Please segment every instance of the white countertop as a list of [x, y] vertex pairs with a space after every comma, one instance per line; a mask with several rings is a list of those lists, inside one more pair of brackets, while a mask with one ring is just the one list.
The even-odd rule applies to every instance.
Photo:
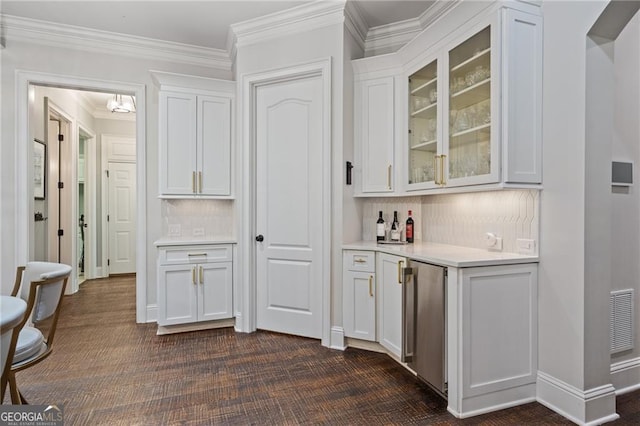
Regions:
[[444, 266], [459, 267], [469, 267], [527, 263], [538, 263], [539, 257], [535, 256], [486, 250], [427, 242], [401, 245], [378, 244], [372, 241], [362, 241], [351, 243], [343, 244], [343, 250], [363, 250], [376, 251], [406, 257], [415, 260]]
[[204, 237], [163, 237], [153, 243], [157, 247], [170, 246], [193, 245], [206, 245], [229, 244], [234, 244], [238, 242], [234, 239], [215, 239]]

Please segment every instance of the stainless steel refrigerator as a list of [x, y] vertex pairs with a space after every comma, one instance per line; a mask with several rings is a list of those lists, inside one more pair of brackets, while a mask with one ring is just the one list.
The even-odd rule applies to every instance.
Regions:
[[424, 381], [440, 394], [446, 397], [447, 383], [446, 369], [445, 296], [447, 268], [415, 261], [409, 261], [403, 273], [403, 334], [402, 361], [407, 363], [417, 374], [419, 378]]

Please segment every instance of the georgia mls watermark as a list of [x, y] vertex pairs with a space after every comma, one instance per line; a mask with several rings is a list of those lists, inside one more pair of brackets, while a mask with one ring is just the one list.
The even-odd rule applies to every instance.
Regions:
[[63, 426], [64, 420], [63, 405], [0, 405], [0, 426]]

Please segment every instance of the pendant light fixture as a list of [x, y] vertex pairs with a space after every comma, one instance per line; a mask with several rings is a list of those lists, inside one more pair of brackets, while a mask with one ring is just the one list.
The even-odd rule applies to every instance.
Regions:
[[[111, 112], [118, 113], [126, 113], [135, 112], [135, 100], [133, 96], [127, 95], [115, 94], [114, 97], [107, 102], [107, 107]], [[130, 100], [125, 99], [129, 98]]]

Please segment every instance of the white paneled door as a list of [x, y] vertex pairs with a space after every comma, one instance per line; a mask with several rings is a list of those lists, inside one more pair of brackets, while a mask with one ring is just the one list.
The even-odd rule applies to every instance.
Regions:
[[257, 328], [315, 338], [322, 338], [322, 315], [323, 187], [323, 83], [320, 76], [309, 77], [259, 86], [256, 90], [256, 206]]
[[109, 274], [135, 273], [136, 257], [135, 249], [136, 245], [136, 225], [135, 221], [136, 213], [136, 163], [125, 163], [109, 162], [109, 201], [108, 216], [109, 238]]

